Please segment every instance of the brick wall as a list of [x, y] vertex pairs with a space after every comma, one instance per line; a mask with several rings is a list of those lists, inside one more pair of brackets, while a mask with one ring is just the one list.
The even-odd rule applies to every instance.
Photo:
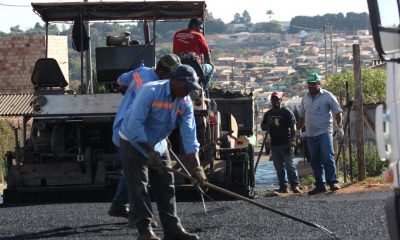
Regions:
[[[35, 63], [37, 59], [45, 57], [45, 45], [46, 41], [44, 36], [8, 36], [6, 37], [0, 37], [0, 94], [31, 93], [33, 92], [33, 86], [31, 82], [31, 75], [34, 69]], [[57, 60], [66, 79], [68, 82], [68, 61], [67, 36], [49, 36], [49, 47], [48, 58], [54, 58]]]

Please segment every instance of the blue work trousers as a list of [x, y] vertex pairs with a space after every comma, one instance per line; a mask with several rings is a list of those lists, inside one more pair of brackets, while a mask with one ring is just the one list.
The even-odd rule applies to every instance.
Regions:
[[[271, 150], [272, 158], [277, 175], [280, 187], [283, 188], [287, 188], [288, 179], [291, 187], [299, 186], [299, 180], [296, 168], [294, 162], [294, 148], [290, 147], [286, 144], [284, 145], [271, 145]], [[287, 179], [286, 176], [286, 171], [287, 173]]]
[[308, 150], [310, 155], [311, 161], [311, 166], [313, 170], [316, 183], [316, 187], [323, 187], [327, 183], [330, 185], [335, 184], [339, 182], [337, 177], [336, 170], [336, 166], [334, 157], [333, 140], [332, 134], [328, 133], [324, 133], [314, 137], [307, 137]]

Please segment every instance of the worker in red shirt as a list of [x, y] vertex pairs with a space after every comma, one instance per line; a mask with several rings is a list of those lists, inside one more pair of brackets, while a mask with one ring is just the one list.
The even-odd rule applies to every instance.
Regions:
[[[190, 64], [196, 71], [200, 78], [201, 74], [197, 71], [202, 71], [203, 81], [199, 80], [199, 83], [203, 85], [203, 89], [207, 92], [211, 84], [211, 80], [214, 69], [214, 67], [211, 61], [211, 53], [204, 36], [202, 32], [203, 28], [203, 22], [199, 19], [191, 19], [187, 29], [181, 30], [175, 33], [173, 40], [173, 53], [177, 55], [181, 58], [182, 63]], [[185, 60], [197, 62], [200, 68], [198, 69], [189, 62], [185, 62]]]

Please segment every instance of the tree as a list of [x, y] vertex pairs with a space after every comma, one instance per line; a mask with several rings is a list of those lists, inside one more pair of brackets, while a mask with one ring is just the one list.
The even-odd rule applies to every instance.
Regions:
[[18, 34], [23, 33], [23, 30], [20, 29], [20, 25], [17, 25], [13, 27], [10, 27], [10, 35], [14, 35]]
[[369, 17], [367, 13], [356, 13], [350, 12], [346, 14], [346, 18], [342, 13], [336, 14], [326, 14], [322, 16], [317, 15], [312, 17], [304, 16], [297, 16], [291, 19], [289, 33], [298, 33], [304, 28], [322, 29], [327, 23], [334, 25], [336, 30], [343, 31], [353, 31], [359, 29], [371, 29], [369, 22]]
[[269, 20], [271, 23], [271, 18], [273, 14], [274, 14], [272, 10], [267, 10], [266, 14], [269, 16]]
[[280, 22], [274, 20], [270, 22], [263, 22], [255, 23], [254, 26], [254, 32], [269, 32], [280, 33], [282, 27]]
[[227, 27], [225, 23], [220, 19], [212, 19], [210, 20], [206, 20], [205, 29], [206, 33], [210, 34], [214, 34], [223, 33], [226, 31]]
[[219, 18], [218, 19], [214, 18], [211, 12], [208, 12], [206, 9], [205, 24], [205, 29], [206, 33], [213, 34], [223, 33], [226, 31], [227, 27], [225, 23]]
[[[386, 74], [384, 70], [376, 69], [362, 69], [361, 75], [362, 79], [364, 104], [373, 104], [383, 102], [385, 101], [386, 91], [386, 84], [385, 80], [386, 78]], [[333, 93], [337, 96], [341, 94], [345, 94], [345, 82], [348, 81], [349, 83], [349, 90], [351, 99], [354, 95], [354, 75], [352, 71], [348, 71], [329, 75], [324, 82], [324, 87]]]
[[39, 30], [44, 30], [44, 26], [41, 26], [39, 22], [36, 22], [35, 27], [34, 25], [34, 29]]
[[241, 23], [241, 15], [239, 13], [235, 13], [234, 18], [234, 20], [230, 23]]
[[251, 17], [248, 11], [247, 10], [243, 10], [245, 11], [242, 14], [241, 23], [245, 24], [246, 26], [250, 26], [252, 25], [251, 18]]

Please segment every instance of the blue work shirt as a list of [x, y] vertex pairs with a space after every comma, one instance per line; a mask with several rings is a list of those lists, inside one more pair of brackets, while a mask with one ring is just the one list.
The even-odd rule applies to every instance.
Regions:
[[333, 133], [333, 115], [343, 112], [335, 96], [330, 92], [321, 88], [319, 94], [312, 98], [310, 93], [306, 93], [302, 100], [300, 107], [299, 114], [300, 117], [304, 118], [305, 122], [306, 136], [309, 137], [313, 137], [318, 136], [324, 133]]
[[136, 69], [129, 72], [124, 73], [119, 77], [118, 82], [121, 86], [127, 87], [126, 91], [122, 100], [118, 111], [115, 117], [113, 124], [113, 135], [112, 140], [115, 145], [119, 147], [120, 145], [120, 139], [119, 132], [124, 118], [128, 110], [132, 104], [135, 98], [138, 89], [142, 87], [145, 83], [156, 80], [159, 80], [159, 76], [156, 74], [154, 69], [146, 67], [141, 67]]
[[199, 144], [196, 135], [196, 127], [192, 102], [189, 96], [173, 99], [171, 93], [169, 80], [161, 80], [148, 83], [141, 88], [137, 95], [132, 107], [128, 112], [123, 121], [120, 132], [121, 137], [128, 141], [139, 151], [146, 157], [145, 151], [137, 142], [146, 142], [155, 148], [155, 150], [161, 154], [165, 152], [167, 147], [165, 140], [156, 146], [156, 144], [168, 137], [175, 128], [179, 126], [185, 153], [188, 154], [199, 152]]

